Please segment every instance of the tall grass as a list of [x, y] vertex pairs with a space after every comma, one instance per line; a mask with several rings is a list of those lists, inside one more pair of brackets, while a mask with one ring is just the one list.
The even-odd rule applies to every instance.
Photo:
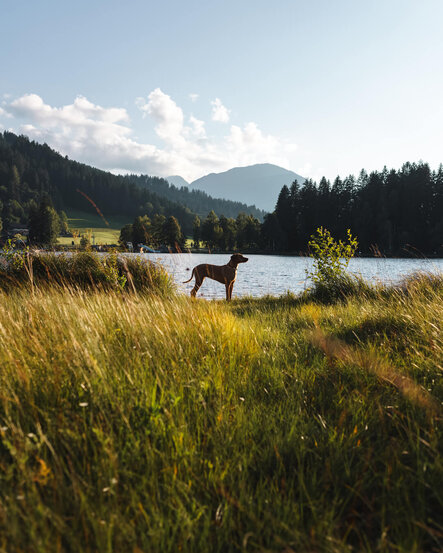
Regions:
[[92, 289], [149, 292], [166, 295], [172, 294], [175, 288], [171, 277], [161, 265], [134, 257], [123, 256], [115, 254], [106, 254], [102, 255], [90, 252], [72, 252], [67, 254], [22, 252], [16, 252], [12, 250], [3, 255], [0, 265], [0, 288], [9, 291], [21, 286], [33, 290], [35, 286], [48, 288], [59, 287], [76, 287], [84, 289]]
[[[399, 552], [440, 551], [443, 544], [442, 455], [441, 403], [443, 399], [441, 376], [443, 303], [441, 283], [423, 279], [387, 293], [351, 296], [346, 302], [326, 306], [291, 297], [215, 302], [194, 301], [178, 296], [123, 294], [115, 287], [104, 290], [69, 286], [14, 288], [0, 294], [0, 456], [0, 551], [54, 552], [59, 551], [143, 552], [158, 551], [394, 551]], [[395, 376], [403, 376], [417, 387], [419, 401], [375, 371], [373, 358], [387, 365]], [[347, 354], [332, 354], [313, 343], [313, 331], [340, 343]], [[430, 411], [420, 402], [424, 396], [435, 406]]]

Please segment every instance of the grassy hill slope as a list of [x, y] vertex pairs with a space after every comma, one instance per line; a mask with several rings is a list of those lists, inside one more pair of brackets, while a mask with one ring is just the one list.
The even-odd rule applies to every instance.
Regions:
[[[80, 236], [87, 231], [92, 230], [93, 239], [93, 243], [98, 244], [117, 244], [119, 237], [121, 228], [126, 224], [133, 221], [128, 217], [124, 217], [113, 216], [106, 218], [107, 226], [102, 218], [96, 213], [91, 213], [74, 210], [68, 210], [67, 214], [70, 229], [78, 229]], [[69, 237], [59, 237], [58, 243], [63, 244], [71, 244], [73, 238]]]

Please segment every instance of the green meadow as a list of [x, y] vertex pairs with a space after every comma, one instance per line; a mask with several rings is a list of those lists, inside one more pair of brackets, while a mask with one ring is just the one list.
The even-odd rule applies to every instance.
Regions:
[[79, 245], [81, 235], [86, 234], [91, 231], [94, 243], [98, 245], [114, 244], [118, 244], [120, 229], [126, 224], [132, 222], [124, 217], [107, 217], [104, 219], [97, 213], [93, 213], [71, 210], [67, 212], [69, 229], [78, 231], [78, 237], [74, 238], [70, 237], [59, 237], [57, 243], [63, 245], [71, 245], [72, 241]]
[[[120, 229], [125, 225], [132, 222], [126, 218], [115, 216], [103, 218], [97, 213], [93, 213], [71, 210], [68, 213], [68, 223], [71, 230], [77, 231], [78, 236], [72, 237], [66, 237], [58, 236], [57, 243], [64, 246], [72, 244], [72, 241], [78, 245], [82, 235], [91, 236], [91, 242], [98, 245], [119, 244]], [[193, 241], [187, 237], [185, 244], [185, 248], [190, 248]]]
[[0, 551], [5, 552], [238, 552], [438, 552], [443, 547], [442, 438], [443, 278], [424, 276], [410, 279], [397, 288], [360, 291], [328, 305], [308, 296], [235, 300], [230, 302], [195, 300], [175, 294], [169, 280], [147, 288], [85, 286], [58, 282], [42, 286], [36, 281], [0, 292]]

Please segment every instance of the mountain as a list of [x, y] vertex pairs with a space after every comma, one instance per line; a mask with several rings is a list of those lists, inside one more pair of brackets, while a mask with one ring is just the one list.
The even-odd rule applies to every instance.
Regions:
[[166, 178], [167, 181], [171, 184], [177, 187], [188, 187], [189, 185], [188, 181], [187, 181], [182, 177], [178, 175], [174, 175]]
[[[226, 199], [215, 198], [200, 190], [191, 190], [187, 186], [180, 186], [172, 184], [168, 180], [158, 177], [151, 177], [144, 175], [129, 175], [124, 178], [129, 182], [138, 186], [146, 189], [160, 197], [185, 206], [204, 219], [212, 209], [219, 216], [223, 215], [232, 218], [236, 218], [239, 213], [244, 213], [252, 215], [262, 222], [265, 212], [252, 205]], [[180, 177], [173, 177], [178, 182], [182, 181], [187, 182]]]
[[272, 164], [265, 163], [244, 167], [237, 167], [221, 173], [212, 173], [196, 180], [189, 184], [191, 188], [201, 190], [214, 197], [219, 197], [254, 205], [261, 209], [269, 212], [273, 211], [280, 191], [283, 185], [290, 185], [296, 178], [300, 184], [304, 183], [305, 178], [291, 171]]

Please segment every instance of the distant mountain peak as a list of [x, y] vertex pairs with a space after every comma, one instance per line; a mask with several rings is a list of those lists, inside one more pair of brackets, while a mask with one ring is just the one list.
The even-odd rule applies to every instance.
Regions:
[[296, 178], [300, 184], [304, 184], [305, 178], [291, 171], [270, 163], [263, 163], [240, 167], [236, 167], [220, 173], [211, 173], [192, 182], [189, 186], [194, 189], [202, 190], [212, 196], [255, 205], [259, 208], [268, 211], [273, 211], [280, 191], [284, 184], [289, 186]]
[[171, 184], [178, 187], [186, 186], [189, 187], [189, 182], [187, 181], [182, 177], [178, 175], [172, 175], [174, 176], [170, 176], [165, 179], [166, 180]]

